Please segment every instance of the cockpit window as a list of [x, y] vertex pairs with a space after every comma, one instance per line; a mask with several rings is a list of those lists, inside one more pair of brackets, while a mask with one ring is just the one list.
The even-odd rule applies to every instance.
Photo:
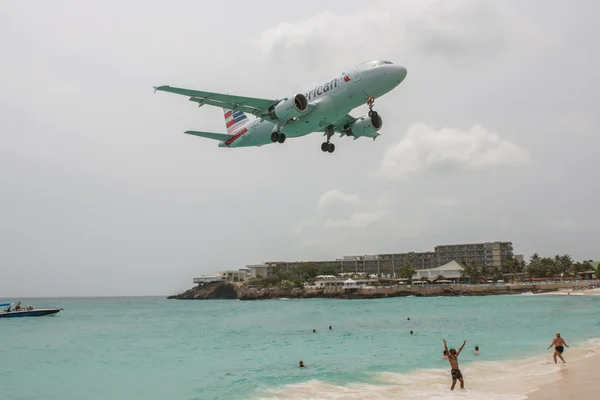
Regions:
[[386, 61], [376, 61], [378, 62], [373, 62], [372, 66], [375, 67], [386, 64], [392, 64], [392, 62]]

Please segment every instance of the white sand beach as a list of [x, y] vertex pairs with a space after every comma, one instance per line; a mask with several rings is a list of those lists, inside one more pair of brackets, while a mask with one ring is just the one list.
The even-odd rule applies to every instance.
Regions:
[[537, 294], [535, 295], [576, 295], [578, 296], [585, 295], [589, 296], [594, 295], [600, 295], [600, 288], [590, 289], [579, 290], [575, 290], [571, 288], [567, 288], [569, 289], [560, 289], [554, 292], [550, 292]]
[[600, 398], [600, 381], [598, 378], [598, 372], [600, 369], [600, 354], [596, 353], [580, 360], [571, 362], [567, 358], [567, 364], [560, 364], [560, 370], [556, 373], [560, 376], [559, 380], [547, 384], [543, 386], [537, 391], [530, 393], [527, 398], [533, 400], [566, 400], [570, 399], [587, 400], [591, 400]]

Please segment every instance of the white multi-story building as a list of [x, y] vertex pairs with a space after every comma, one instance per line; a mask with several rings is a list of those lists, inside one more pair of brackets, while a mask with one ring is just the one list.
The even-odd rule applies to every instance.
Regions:
[[244, 282], [248, 279], [249, 275], [249, 271], [246, 269], [240, 269], [236, 270], [225, 270], [219, 271], [219, 275], [221, 276], [223, 280], [230, 282]]

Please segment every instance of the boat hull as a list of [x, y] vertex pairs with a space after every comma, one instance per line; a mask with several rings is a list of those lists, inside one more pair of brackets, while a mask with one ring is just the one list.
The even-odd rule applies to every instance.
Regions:
[[0, 312], [0, 318], [28, 317], [32, 317], [50, 315], [58, 313], [62, 309], [57, 308], [55, 309], [44, 309], [30, 310], [18, 311], [4, 312]]

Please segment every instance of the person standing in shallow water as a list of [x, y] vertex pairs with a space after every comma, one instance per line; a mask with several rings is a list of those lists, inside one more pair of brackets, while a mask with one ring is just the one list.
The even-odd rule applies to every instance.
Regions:
[[456, 380], [460, 381], [460, 387], [464, 389], [464, 380], [458, 364], [458, 357], [460, 353], [464, 347], [466, 343], [466, 338], [463, 343], [458, 350], [458, 352], [453, 348], [447, 349], [447, 343], [445, 339], [443, 339], [444, 348], [447, 352], [448, 359], [451, 367], [452, 384], [450, 389], [453, 390], [456, 384]]
[[556, 335], [551, 344], [547, 349], [548, 349], [553, 346], [555, 346], [554, 352], [553, 355], [554, 363], [557, 364], [557, 357], [559, 357], [563, 362], [564, 363], [566, 362], [562, 356], [562, 354], [564, 350], [564, 346], [565, 346], [569, 347], [567, 343], [565, 341], [561, 336], [560, 332], [557, 332]]

